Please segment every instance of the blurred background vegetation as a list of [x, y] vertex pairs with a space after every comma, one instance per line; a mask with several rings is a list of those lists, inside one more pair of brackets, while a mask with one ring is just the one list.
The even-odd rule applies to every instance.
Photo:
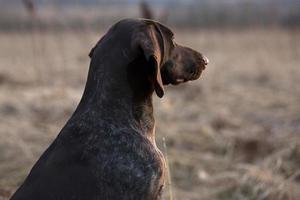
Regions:
[[[167, 184], [163, 199], [170, 199], [170, 186], [175, 200], [300, 200], [300, 194], [300, 24], [300, 0], [150, 0], [146, 1], [130, 0], [0, 0], [0, 200], [6, 200], [22, 182], [37, 159], [58, 133], [74, 110], [81, 97], [86, 78], [89, 62], [88, 54], [91, 48], [112, 24], [123, 18], [134, 17], [150, 17], [162, 22], [174, 30], [176, 41], [199, 51], [210, 59], [210, 63], [200, 80], [176, 87], [168, 85], [164, 99], [154, 98], [157, 127], [157, 143], [168, 158], [172, 182]], [[167, 148], [163, 148], [163, 137], [165, 137]]]
[[141, 2], [146, 3], [151, 10], [154, 18], [165, 21], [170, 25], [178, 27], [191, 28], [201, 27], [209, 28], [216, 27], [220, 28], [233, 27], [266, 26], [296, 27], [300, 25], [300, 5], [299, 0], [197, 0], [149, 0], [147, 1], [135, 0], [40, 0], [1, 0], [0, 27], [4, 29], [12, 30], [27, 29], [32, 26], [32, 20], [28, 15], [31, 6], [37, 17], [37, 24], [44, 29], [59, 29], [64, 28], [66, 24], [69, 28], [80, 29], [84, 26], [94, 29], [97, 28], [105, 28], [111, 24], [111, 22], [126, 17], [141, 17], [140, 12]]

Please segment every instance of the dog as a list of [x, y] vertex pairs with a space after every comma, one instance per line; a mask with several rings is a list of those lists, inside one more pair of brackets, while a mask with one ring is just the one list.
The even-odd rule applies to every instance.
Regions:
[[201, 54], [189, 48], [175, 44], [173, 32], [165, 26], [155, 21], [143, 19], [124, 19], [113, 25], [90, 52], [91, 61], [85, 88], [81, 101], [73, 114], [54, 141], [42, 155], [33, 167], [30, 173], [24, 182], [11, 198], [11, 200], [155, 200], [160, 199], [163, 188], [166, 171], [166, 166], [163, 155], [157, 147], [155, 141], [155, 121], [153, 116], [152, 95], [154, 91], [158, 97], [163, 97], [165, 93], [164, 86], [170, 84], [175, 85], [189, 81], [198, 79], [208, 63], [208, 59]]

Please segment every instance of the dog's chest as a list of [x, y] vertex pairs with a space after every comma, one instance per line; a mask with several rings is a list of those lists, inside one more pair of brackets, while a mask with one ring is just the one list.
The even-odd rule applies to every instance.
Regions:
[[110, 185], [114, 187], [116, 191], [125, 191], [124, 188], [126, 188], [126, 192], [135, 191], [139, 191], [143, 194], [157, 194], [162, 186], [164, 181], [165, 167], [164, 159], [161, 153], [157, 148], [156, 145], [151, 142], [145, 137], [131, 131], [131, 132], [126, 131], [118, 134], [110, 134], [109, 136], [98, 139], [90, 143], [90, 149], [86, 152], [91, 159], [91, 154], [93, 154], [91, 161], [90, 159], [92, 169], [95, 176], [100, 187]]

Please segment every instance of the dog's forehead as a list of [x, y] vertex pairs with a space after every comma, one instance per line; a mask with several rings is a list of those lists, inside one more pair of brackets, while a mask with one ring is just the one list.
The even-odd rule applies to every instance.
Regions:
[[174, 35], [173, 31], [169, 28], [163, 24], [154, 20], [139, 18], [137, 19], [124, 19], [115, 24], [114, 28], [115, 27], [118, 27], [123, 30], [128, 29], [139, 29], [137, 28], [142, 27], [145, 25], [153, 25], [160, 29], [164, 36], [168, 38], [173, 39]]

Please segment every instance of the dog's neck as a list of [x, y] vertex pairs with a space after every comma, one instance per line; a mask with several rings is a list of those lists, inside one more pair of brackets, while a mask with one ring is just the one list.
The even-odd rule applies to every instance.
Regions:
[[136, 60], [124, 66], [124, 64], [117, 61], [107, 63], [99, 61], [93, 62], [92, 60], [85, 90], [81, 101], [73, 116], [74, 118], [80, 114], [82, 118], [93, 120], [88, 123], [109, 123], [115, 130], [124, 129], [133, 129], [153, 140], [154, 140], [154, 125], [155, 123], [153, 115], [152, 95], [154, 90], [146, 76], [147, 70], [144, 70], [146, 66], [140, 66], [146, 63], [142, 60]]

